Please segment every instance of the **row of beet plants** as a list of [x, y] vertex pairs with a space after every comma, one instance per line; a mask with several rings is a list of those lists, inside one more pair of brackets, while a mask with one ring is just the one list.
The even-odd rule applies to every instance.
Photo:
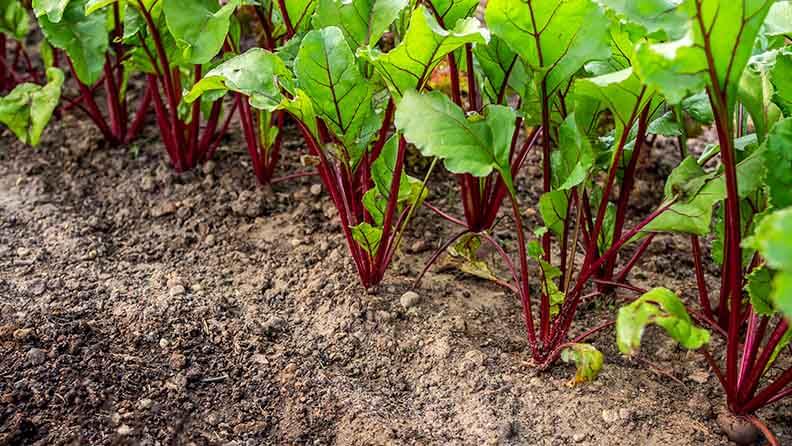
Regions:
[[[259, 182], [272, 182], [285, 126], [293, 122], [305, 143], [304, 161], [318, 172], [334, 206], [362, 285], [370, 289], [382, 282], [413, 216], [424, 207], [459, 229], [430, 257], [426, 270], [448, 249], [465, 259], [462, 268], [509, 290], [520, 299], [532, 360], [542, 370], [561, 359], [577, 364], [577, 382], [593, 380], [603, 365], [603, 355], [585, 340], [614, 325], [619, 349], [628, 356], [637, 355], [645, 327], [655, 323], [684, 347], [701, 353], [723, 385], [730, 411], [773, 435], [753, 414], [792, 393], [789, 317], [792, 311], [792, 27], [790, 1], [664, 0], [489, 0], [482, 11], [478, 0], [285, 0], [253, 2], [204, 0], [105, 0], [33, 1], [33, 9], [44, 38], [39, 51], [42, 63], [31, 63], [24, 46], [30, 27], [27, 10], [13, 0], [0, 0], [0, 92], [0, 118], [21, 140], [35, 145], [51, 116], [80, 109], [112, 144], [130, 143], [141, 131], [151, 109], [173, 168], [183, 172], [211, 158], [236, 115]], [[689, 240], [693, 302], [666, 288], [643, 289], [630, 283], [631, 270], [643, 260], [657, 234], [677, 233]], [[636, 214], [636, 177], [657, 136], [677, 142], [681, 162], [668, 177], [663, 200], [643, 216]], [[439, 164], [456, 177], [462, 216], [429, 203], [428, 179]], [[579, 310], [617, 290], [631, 296], [614, 321], [595, 326], [580, 326]], [[541, 197], [528, 204], [517, 189], [526, 163], [535, 159], [541, 164]], [[713, 128], [718, 140], [701, 153], [689, 150], [690, 129]], [[428, 161], [420, 179], [406, 174], [408, 147], [415, 147]], [[511, 219], [512, 242], [497, 239], [493, 230], [500, 216]], [[482, 244], [490, 245], [502, 265], [494, 269], [476, 254]], [[720, 269], [720, 287], [711, 290], [705, 277], [711, 261]], [[66, 69], [78, 95], [60, 99], [66, 77]], [[527, 206], [539, 209], [539, 226], [524, 217]]]

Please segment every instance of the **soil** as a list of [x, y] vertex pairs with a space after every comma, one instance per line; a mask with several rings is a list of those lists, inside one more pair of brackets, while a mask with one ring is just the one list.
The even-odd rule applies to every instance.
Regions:
[[[573, 367], [560, 362], [544, 374], [531, 367], [519, 301], [498, 287], [451, 270], [429, 273], [418, 292], [420, 300], [400, 302], [429, 254], [453, 230], [425, 211], [419, 213], [400, 256], [381, 288], [367, 291], [359, 285], [330, 202], [310, 176], [265, 189], [256, 185], [238, 137], [228, 140], [215, 161], [194, 172], [175, 176], [164, 161], [164, 150], [152, 128], [134, 147], [106, 147], [92, 127], [69, 117], [54, 123], [37, 151], [15, 142], [6, 130], [0, 140], [0, 445], [124, 444], [505, 445], [728, 445], [715, 420], [723, 401], [718, 383], [699, 355], [681, 350], [655, 329], [648, 330], [643, 349], [650, 364], [620, 357], [610, 330], [590, 339], [606, 356], [606, 365], [595, 383], [572, 386]], [[684, 238], [658, 237], [652, 248], [652, 259], [633, 273], [633, 283], [642, 286], [666, 286], [692, 297], [694, 283]], [[662, 178], [673, 167], [672, 148], [659, 144], [641, 171], [635, 214], [646, 213], [662, 193]], [[759, 413], [785, 444], [792, 444], [792, 403], [786, 402]], [[588, 305], [575, 322], [578, 333], [614, 317], [615, 301], [604, 299]], [[441, 207], [454, 207], [453, 180], [437, 175], [432, 200]], [[527, 202], [535, 202], [538, 168], [533, 162], [519, 186]], [[299, 170], [297, 141], [280, 171]]]

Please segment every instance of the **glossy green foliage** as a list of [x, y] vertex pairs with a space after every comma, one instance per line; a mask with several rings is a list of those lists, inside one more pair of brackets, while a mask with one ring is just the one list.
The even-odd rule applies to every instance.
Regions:
[[97, 13], [86, 16], [86, 10], [87, 0], [70, 0], [63, 10], [52, 10], [52, 4], [46, 2], [40, 7], [46, 9], [36, 9], [40, 26], [44, 35], [52, 46], [63, 50], [67, 53], [78, 77], [85, 84], [92, 85], [101, 77], [105, 61], [105, 56], [109, 48], [109, 38], [106, 28], [107, 19], [106, 14]]
[[439, 92], [420, 94], [408, 90], [398, 105], [396, 116], [396, 127], [402, 132], [407, 140], [417, 146], [424, 156], [441, 158], [448, 170], [455, 173], [468, 173], [480, 177], [488, 175], [495, 169], [512, 188], [509, 154], [511, 139], [514, 130], [516, 115], [510, 108], [494, 105], [488, 106], [482, 115], [465, 116], [464, 111], [446, 96]]
[[476, 19], [470, 18], [458, 21], [454, 27], [449, 30], [442, 28], [426, 7], [420, 6], [413, 11], [407, 32], [400, 44], [388, 53], [384, 53], [372, 48], [360, 51], [361, 56], [371, 63], [386, 83], [394, 96], [400, 97], [410, 90], [420, 90], [424, 87], [433, 71], [448, 54], [467, 43], [486, 44], [489, 34]]

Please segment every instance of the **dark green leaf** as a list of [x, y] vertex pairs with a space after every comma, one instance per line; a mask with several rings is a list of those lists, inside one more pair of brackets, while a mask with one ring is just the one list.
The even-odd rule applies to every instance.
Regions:
[[239, 4], [241, 0], [232, 0], [222, 6], [215, 0], [163, 0], [163, 12], [164, 12], [169, 30], [183, 51], [183, 58], [193, 64], [204, 64], [209, 62], [220, 52], [230, 28], [230, 20], [231, 16]]

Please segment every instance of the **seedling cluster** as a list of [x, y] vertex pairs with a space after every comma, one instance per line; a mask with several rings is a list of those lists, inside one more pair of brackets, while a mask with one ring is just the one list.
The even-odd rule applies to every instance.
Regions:
[[[459, 228], [431, 257], [424, 273], [448, 249], [465, 259], [463, 268], [514, 293], [521, 300], [531, 360], [543, 370], [560, 359], [577, 364], [577, 382], [595, 379], [604, 356], [585, 340], [614, 326], [619, 349], [627, 356], [637, 355], [645, 327], [654, 323], [685, 348], [699, 351], [722, 383], [729, 411], [761, 425], [753, 413], [792, 394], [790, 359], [792, 295], [792, 2], [769, 0], [473, 0], [105, 0], [33, 0], [31, 12], [19, 0], [0, 0], [0, 121], [22, 141], [36, 146], [49, 121], [73, 112], [91, 121], [110, 145], [128, 144], [138, 138], [152, 113], [172, 167], [182, 173], [210, 160], [237, 118], [257, 180], [264, 185], [274, 181], [286, 127], [297, 128], [308, 166], [318, 174], [336, 209], [361, 285], [372, 289], [384, 279], [413, 216], [424, 209]], [[657, 235], [671, 233], [690, 241], [692, 301], [663, 286], [646, 291], [630, 283], [630, 273], [644, 258]], [[675, 142], [682, 162], [667, 176], [663, 200], [645, 215], [634, 215], [639, 166], [658, 136]], [[631, 296], [611, 322], [592, 327], [576, 327], [582, 305], [617, 291]], [[430, 203], [431, 177], [439, 165], [457, 178], [461, 216]], [[538, 160], [542, 195], [531, 204], [518, 189], [530, 160]], [[711, 128], [718, 137], [701, 153], [690, 151], [691, 129]], [[426, 159], [419, 179], [407, 174], [411, 147]], [[478, 247], [488, 244], [502, 264], [496, 269], [478, 256]], [[720, 269], [720, 287], [709, 289], [705, 275], [709, 261]], [[542, 222], [532, 227], [524, 211], [535, 207]], [[510, 242], [495, 236], [497, 227], [511, 231]], [[32, 37], [35, 22], [43, 37]], [[27, 47], [38, 39], [37, 52]]]

